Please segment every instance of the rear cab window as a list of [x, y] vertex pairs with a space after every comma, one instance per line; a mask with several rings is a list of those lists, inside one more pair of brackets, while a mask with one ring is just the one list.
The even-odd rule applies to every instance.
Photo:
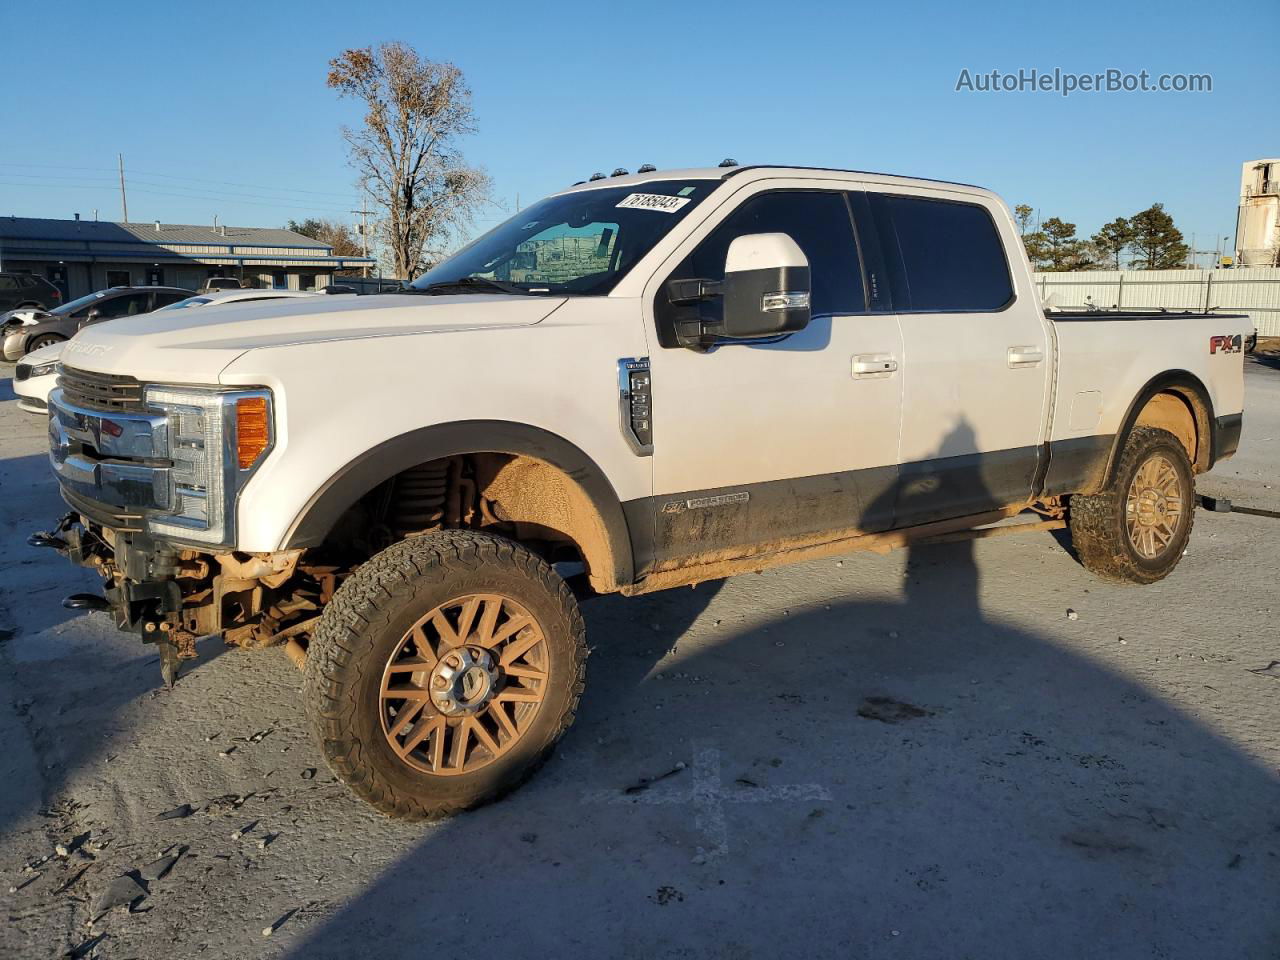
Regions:
[[1006, 308], [1014, 299], [1012, 281], [1003, 242], [988, 209], [979, 203], [882, 193], [868, 194], [869, 208], [884, 257], [896, 312], [994, 312]]

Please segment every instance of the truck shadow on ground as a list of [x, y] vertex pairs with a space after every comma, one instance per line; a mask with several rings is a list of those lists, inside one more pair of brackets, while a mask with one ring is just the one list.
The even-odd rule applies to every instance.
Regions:
[[[889, 956], [991, 957], [1274, 957], [1280, 928], [1268, 904], [1280, 880], [1280, 791], [1275, 776], [1161, 697], [1040, 635], [986, 618], [978, 603], [979, 570], [970, 544], [912, 549], [902, 603], [839, 599], [771, 621], [725, 628], [684, 658], [671, 623], [742, 614], [702, 588], [633, 600], [602, 598], [584, 608], [595, 649], [578, 721], [546, 770], [507, 801], [433, 827], [370, 886], [306, 935], [290, 957], [347, 957], [372, 947], [380, 956], [657, 957]], [[677, 661], [660, 680], [649, 670], [655, 651], [677, 645]]]
[[1252, 354], [1249, 359], [1252, 363], [1274, 369], [1280, 369], [1280, 354], [1267, 353], [1267, 354]]

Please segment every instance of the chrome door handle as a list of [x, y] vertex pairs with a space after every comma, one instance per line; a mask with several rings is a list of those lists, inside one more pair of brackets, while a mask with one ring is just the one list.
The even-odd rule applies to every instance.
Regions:
[[1039, 346], [1031, 345], [1027, 346], [1012, 346], [1007, 349], [1008, 367], [1013, 368], [1036, 367], [1044, 360], [1043, 353]]
[[888, 377], [898, 370], [898, 361], [891, 354], [865, 354], [852, 357], [852, 376], [856, 378], [881, 378]]

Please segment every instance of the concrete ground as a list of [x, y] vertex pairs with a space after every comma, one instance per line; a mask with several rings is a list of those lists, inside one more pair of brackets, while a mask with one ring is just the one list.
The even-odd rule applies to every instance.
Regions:
[[[1280, 956], [1280, 749], [1275, 732], [1280, 711], [1280, 521], [1200, 512], [1187, 557], [1169, 580], [1147, 588], [1106, 586], [1082, 571], [1051, 534], [830, 560], [634, 600], [603, 598], [585, 607], [593, 653], [579, 720], [546, 770], [507, 801], [440, 825], [410, 826], [385, 820], [350, 797], [325, 769], [300, 716], [300, 676], [277, 651], [251, 655], [209, 643], [172, 692], [162, 690], [154, 650], [112, 630], [103, 614], [73, 615], [58, 604], [65, 594], [94, 587], [91, 578], [23, 540], [62, 510], [44, 461], [44, 423], [15, 410], [7, 371], [0, 383], [0, 718], [0, 867], [6, 904], [0, 954], [13, 957], [210, 958], [482, 957], [949, 958], [1273, 958]], [[1280, 510], [1280, 360], [1247, 361], [1247, 409], [1241, 454], [1201, 480], [1201, 490], [1265, 509]], [[108, 888], [135, 907], [117, 907], [89, 926], [94, 901]], [[624, 788], [669, 772], [669, 776], [634, 794]]]

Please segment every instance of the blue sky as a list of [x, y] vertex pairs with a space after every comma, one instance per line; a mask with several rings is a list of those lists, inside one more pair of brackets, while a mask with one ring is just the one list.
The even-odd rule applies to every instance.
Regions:
[[[724, 157], [900, 173], [976, 183], [1078, 224], [1082, 234], [1160, 200], [1202, 250], [1233, 230], [1240, 163], [1280, 153], [1276, 107], [1280, 62], [1259, 47], [1262, 38], [1280, 35], [1280, 4], [1258, 3], [1229, 12], [1201, 3], [1128, 4], [788, 3], [410, 3], [106, 4], [95, 0], [6, 10], [6, 31], [32, 41], [5, 45], [6, 91], [0, 109], [0, 215], [120, 218], [115, 154], [124, 153], [132, 220], [273, 226], [309, 214], [346, 219], [358, 201], [339, 128], [359, 115], [324, 86], [327, 60], [344, 48], [397, 39], [462, 67], [472, 87], [480, 131], [466, 143], [467, 156], [493, 176], [496, 200], [508, 210], [602, 169], [714, 164]], [[973, 73], [1025, 69], [1212, 74], [1213, 93], [957, 93], [954, 85], [965, 67]], [[496, 207], [481, 213], [485, 227], [506, 215]]]

